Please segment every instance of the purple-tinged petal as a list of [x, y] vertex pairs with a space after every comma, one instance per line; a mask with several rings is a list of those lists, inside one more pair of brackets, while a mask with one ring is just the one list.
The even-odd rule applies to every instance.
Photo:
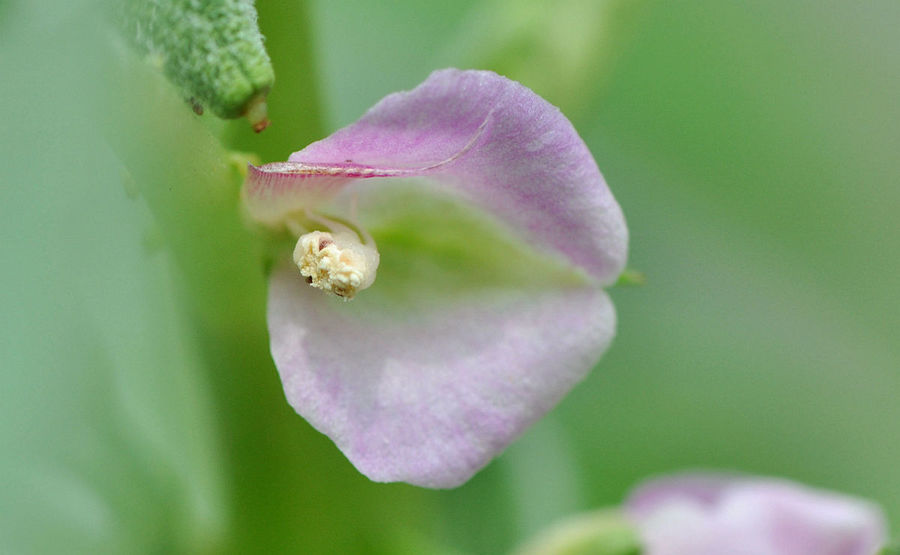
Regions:
[[355, 179], [375, 177], [403, 177], [405, 172], [360, 167], [348, 164], [336, 164], [328, 165], [293, 162], [274, 162], [258, 167], [249, 164], [247, 177], [242, 191], [245, 206], [254, 220], [267, 225], [276, 226], [282, 224], [286, 216], [321, 204], [333, 198]]
[[715, 506], [720, 500], [724, 492], [742, 477], [735, 475], [714, 473], [716, 474], [689, 474], [677, 475], [644, 483], [633, 491], [629, 496], [627, 506], [630, 513], [640, 517], [645, 516], [671, 501], [676, 500], [684, 500], [705, 509]]
[[799, 485], [787, 481], [712, 474], [708, 475], [683, 475], [653, 481], [638, 488], [626, 502], [626, 509], [639, 528], [648, 555], [673, 555], [687, 553], [702, 555], [729, 553], [752, 555], [870, 555], [887, 542], [885, 520], [878, 508], [866, 501]]
[[535, 247], [561, 254], [603, 284], [613, 284], [624, 267], [627, 248], [627, 231], [621, 210], [607, 187], [587, 147], [559, 110], [520, 84], [488, 71], [449, 70], [435, 71], [423, 84], [411, 91], [388, 95], [358, 121], [290, 156], [289, 162], [252, 168], [245, 187], [246, 204], [252, 216], [265, 223], [277, 224], [280, 219], [333, 195], [353, 179], [424, 176], [489, 211]]
[[597, 287], [584, 286], [545, 290], [472, 292], [455, 298], [453, 304], [433, 306], [420, 311], [385, 310], [366, 294], [347, 304], [327, 297], [307, 286], [293, 268], [276, 272], [271, 279], [268, 312], [272, 351], [289, 403], [316, 428], [329, 436], [360, 471], [375, 481], [403, 481], [426, 487], [452, 487], [460, 485], [507, 446], [517, 435], [554, 405], [576, 382], [582, 379], [609, 344], [614, 333], [615, 313], [607, 295]]
[[273, 356], [290, 404], [315, 427], [330, 436], [358, 469], [375, 481], [403, 481], [429, 487], [453, 487], [466, 481], [585, 376], [612, 340], [616, 321], [611, 303], [599, 286], [615, 282], [625, 263], [627, 235], [623, 216], [584, 143], [561, 112], [522, 86], [490, 72], [447, 70], [436, 72], [414, 91], [387, 96], [354, 124], [298, 152], [286, 162], [251, 168], [243, 190], [248, 213], [263, 224], [303, 230], [316, 221], [343, 226], [339, 219], [369, 231], [379, 246], [381, 264], [373, 286], [348, 306], [309, 288], [294, 269], [277, 271], [271, 279], [268, 315]]

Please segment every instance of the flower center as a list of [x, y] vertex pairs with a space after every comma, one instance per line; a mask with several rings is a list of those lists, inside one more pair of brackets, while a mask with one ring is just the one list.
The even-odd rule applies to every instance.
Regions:
[[300, 236], [293, 254], [294, 261], [309, 284], [314, 287], [347, 300], [352, 299], [358, 291], [368, 288], [374, 281], [379, 261], [379, 254], [373, 242], [363, 243], [355, 232], [348, 229], [329, 232], [315, 231]]

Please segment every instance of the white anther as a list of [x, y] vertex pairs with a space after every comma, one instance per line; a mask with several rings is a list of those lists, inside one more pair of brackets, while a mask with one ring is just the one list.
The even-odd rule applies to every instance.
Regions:
[[328, 293], [350, 300], [360, 291], [369, 287], [374, 281], [380, 257], [374, 242], [362, 243], [357, 234], [350, 231], [341, 231], [329, 232], [315, 231], [301, 236], [296, 245], [293, 256], [295, 262], [310, 285]]

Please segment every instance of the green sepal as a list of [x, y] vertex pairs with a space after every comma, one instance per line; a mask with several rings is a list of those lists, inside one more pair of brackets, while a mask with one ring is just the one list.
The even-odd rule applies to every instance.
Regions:
[[610, 510], [601, 510], [596, 512], [577, 515], [566, 519], [553, 526], [516, 551], [514, 555], [641, 555], [643, 550], [637, 531], [619, 512]]
[[620, 275], [615, 285], [626, 286], [641, 286], [646, 284], [646, 277], [644, 273], [638, 270], [631, 268], [626, 268]]

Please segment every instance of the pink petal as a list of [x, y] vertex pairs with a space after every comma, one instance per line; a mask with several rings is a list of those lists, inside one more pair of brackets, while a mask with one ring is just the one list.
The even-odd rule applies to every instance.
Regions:
[[656, 510], [661, 506], [673, 500], [685, 500], [705, 509], [714, 506], [721, 501], [722, 497], [735, 482], [743, 478], [738, 475], [732, 475], [724, 473], [711, 473], [709, 474], [685, 474], [672, 476], [647, 482], [641, 485], [630, 494], [627, 503], [629, 512], [635, 515], [644, 516]]
[[[428, 487], [452, 487], [463, 483], [562, 397], [596, 363], [614, 335], [615, 313], [600, 285], [613, 283], [624, 267], [627, 245], [625, 221], [588, 150], [563, 114], [523, 86], [490, 72], [447, 70], [436, 72], [414, 91], [387, 96], [357, 122], [291, 156], [288, 161], [250, 169], [243, 193], [251, 217], [277, 227], [293, 214], [335, 200], [325, 208], [349, 216], [370, 229], [381, 247], [389, 247], [373, 287], [346, 305], [309, 288], [295, 269], [279, 270], [272, 276], [268, 310], [272, 352], [290, 404], [319, 430], [329, 435], [360, 471], [377, 481], [404, 481]], [[455, 205], [501, 226], [489, 232], [456, 215], [439, 223], [444, 205], [415, 204], [411, 196], [391, 195], [390, 180], [376, 178], [419, 178], [429, 183], [429, 196], [455, 197]], [[530, 259], [514, 248], [495, 250], [503, 238], [541, 255]], [[459, 257], [458, 246], [475, 251]]]
[[472, 292], [454, 299], [453, 305], [434, 304], [418, 310], [390, 309], [364, 293], [350, 304], [329, 298], [307, 286], [293, 269], [276, 271], [271, 280], [268, 313], [272, 352], [290, 404], [317, 429], [328, 435], [363, 474], [376, 481], [403, 481], [426, 487], [452, 487], [462, 484], [583, 378], [607, 347], [614, 333], [615, 316], [611, 301], [601, 289], [588, 286], [545, 290]]
[[356, 122], [290, 156], [289, 162], [252, 168], [245, 187], [246, 204], [252, 216], [272, 225], [291, 213], [334, 195], [353, 179], [424, 176], [480, 205], [538, 248], [560, 254], [604, 284], [614, 283], [624, 267], [627, 249], [627, 231], [621, 210], [607, 187], [587, 147], [561, 112], [525, 87], [490, 71], [437, 70], [415, 90], [388, 95]]
[[783, 555], [871, 555], [886, 542], [885, 519], [878, 508], [863, 500], [810, 488], [783, 480], [762, 479], [722, 475], [685, 475], [653, 481], [638, 488], [629, 498], [626, 508], [639, 527], [649, 555], [673, 555], [687, 552], [702, 555], [712, 555], [721, 553]]

